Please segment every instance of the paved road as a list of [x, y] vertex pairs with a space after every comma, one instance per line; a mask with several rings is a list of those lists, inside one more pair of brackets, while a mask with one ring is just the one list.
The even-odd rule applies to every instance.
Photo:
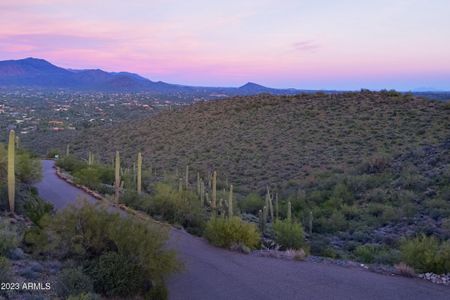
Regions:
[[[194, 237], [184, 232], [177, 230], [172, 230], [169, 245], [175, 249], [185, 264], [186, 270], [171, 277], [168, 282], [170, 299], [203, 300], [226, 300], [243, 299], [247, 300], [284, 299], [403, 299], [411, 300], [418, 299], [450, 299], [450, 288], [436, 285], [421, 280], [381, 275], [358, 269], [348, 269], [343, 267], [305, 262], [294, 262], [275, 259], [258, 257], [236, 253], [213, 247], [200, 238]], [[74, 188], [58, 178], [54, 173], [52, 166], [53, 162], [43, 161], [44, 176], [42, 182], [37, 185], [40, 195], [45, 199], [55, 204], [58, 209], [70, 203], [74, 202], [76, 198], [84, 193]]]
[[78, 199], [84, 198], [85, 199], [92, 203], [97, 200], [91, 196], [83, 191], [77, 188], [62, 180], [57, 176], [53, 167], [55, 162], [51, 160], [44, 160], [41, 162], [42, 166], [43, 178], [41, 182], [40, 182], [35, 185], [39, 192], [39, 195], [44, 199], [50, 202], [54, 205], [55, 209], [59, 210], [64, 208], [70, 204], [72, 204]]

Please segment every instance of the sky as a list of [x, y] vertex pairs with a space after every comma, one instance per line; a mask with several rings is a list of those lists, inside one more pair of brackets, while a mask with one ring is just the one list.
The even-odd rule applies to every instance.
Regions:
[[99, 68], [109, 71], [125, 71], [134, 72], [155, 81], [204, 86], [240, 86], [250, 81], [277, 88], [334, 89], [387, 89], [408, 90], [423, 89], [450, 90], [450, 0], [444, 0], [231, 0], [224, 1], [202, 0], [107, 0], [0, 0], [0, 60], [34, 57], [45, 59], [59, 66], [70, 68]]

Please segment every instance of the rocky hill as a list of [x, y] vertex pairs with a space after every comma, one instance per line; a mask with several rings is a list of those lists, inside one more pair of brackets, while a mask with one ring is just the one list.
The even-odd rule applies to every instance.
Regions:
[[125, 122], [114, 127], [99, 127], [80, 132], [46, 134], [24, 142], [32, 143], [34, 148], [43, 151], [56, 147], [63, 151], [68, 143], [77, 156], [86, 156], [90, 149], [103, 161], [111, 161], [114, 152], [119, 149], [130, 166], [137, 152], [142, 150], [145, 165], [154, 167], [157, 171], [183, 169], [188, 163], [192, 169], [204, 173], [216, 169], [242, 192], [263, 191], [267, 184], [282, 190], [303, 182], [318, 172], [346, 172], [377, 155], [392, 156], [426, 145], [438, 144], [450, 136], [450, 111], [445, 103], [432, 102], [394, 93], [380, 93], [366, 92], [334, 95], [317, 94], [313, 95], [280, 96], [262, 95], [251, 97], [238, 97], [228, 100], [198, 103], [181, 109], [166, 111], [145, 120]]

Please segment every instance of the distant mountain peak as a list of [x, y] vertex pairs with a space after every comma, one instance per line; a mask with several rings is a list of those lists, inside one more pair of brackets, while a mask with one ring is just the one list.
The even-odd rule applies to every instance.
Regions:
[[265, 89], [268, 87], [265, 87], [256, 83], [252, 82], [248, 82], [245, 84], [238, 88], [241, 89], [255, 89], [255, 88], [259, 89], [263, 88], [261, 89]]

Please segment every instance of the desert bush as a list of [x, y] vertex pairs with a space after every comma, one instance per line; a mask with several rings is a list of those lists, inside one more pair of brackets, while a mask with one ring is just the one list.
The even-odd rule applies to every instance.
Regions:
[[262, 209], [264, 205], [264, 201], [259, 195], [255, 193], [252, 193], [248, 195], [238, 203], [239, 206], [242, 212], [251, 213], [257, 215], [258, 211]]
[[206, 217], [200, 202], [197, 196], [191, 192], [187, 191], [179, 191], [171, 187], [169, 184], [159, 183], [155, 187], [155, 191], [151, 200], [147, 201], [147, 212], [152, 215], [159, 215], [165, 220], [173, 224], [180, 224], [190, 232], [198, 235], [202, 234], [206, 221]]
[[75, 177], [75, 182], [81, 185], [88, 187], [92, 189], [97, 189], [101, 183], [100, 173], [97, 169], [93, 168], [83, 168], [73, 173], [74, 179]]
[[24, 234], [23, 242], [26, 247], [27, 252], [31, 252], [34, 256], [44, 255], [48, 254], [52, 249], [52, 244], [50, 244], [49, 238], [47, 232], [38, 226], [34, 226], [27, 229]]
[[[4, 257], [0, 255], [0, 283], [9, 282], [11, 278], [10, 269], [10, 264], [8, 260]], [[0, 294], [1, 296], [2, 292], [0, 289]]]
[[[139, 267], [139, 277], [154, 282], [162, 282], [165, 276], [178, 269], [178, 264], [175, 259], [175, 253], [164, 248], [168, 237], [168, 229], [159, 225], [130, 218], [124, 218], [116, 214], [110, 213], [86, 202], [74, 207], [70, 207], [62, 212], [57, 214], [54, 220], [47, 228], [48, 235], [58, 240], [57, 246], [54, 253], [58, 258], [71, 258], [83, 264], [91, 265], [92, 276], [96, 278], [94, 289], [105, 294], [110, 285], [118, 280], [116, 271], [122, 274], [131, 274], [134, 269], [129, 270], [125, 263], [125, 259], [129, 259], [126, 262]], [[127, 286], [134, 286], [133, 295], [143, 294], [146, 290], [146, 285], [137, 286], [130, 282], [121, 283], [125, 284], [116, 293], [122, 293]], [[101, 274], [112, 277], [105, 277], [103, 281], [99, 281]], [[130, 276], [130, 281], [136, 277]], [[123, 282], [128, 279], [122, 278]]]
[[275, 237], [275, 241], [285, 249], [299, 249], [305, 246], [304, 239], [304, 232], [301, 224], [287, 220], [281, 220], [275, 222], [273, 226]]
[[370, 263], [387, 264], [391, 265], [398, 262], [400, 259], [398, 251], [389, 248], [383, 245], [377, 244], [364, 244], [366, 245], [361, 245], [357, 247], [354, 251], [354, 255], [356, 256], [357, 260], [366, 263]]
[[56, 289], [58, 296], [66, 298], [70, 296], [75, 296], [79, 295], [83, 293], [88, 293], [93, 291], [93, 286], [91, 278], [84, 273], [81, 268], [67, 268], [62, 271], [57, 280]]
[[25, 214], [35, 225], [40, 226], [40, 222], [43, 217], [51, 213], [53, 209], [53, 205], [37, 197], [33, 197], [30, 199], [24, 204]]
[[415, 238], [403, 240], [400, 247], [401, 251], [402, 259], [405, 263], [413, 267], [417, 272], [433, 272], [439, 274], [450, 272], [450, 241], [440, 242], [436, 237], [422, 235]]
[[56, 165], [61, 168], [68, 172], [75, 172], [87, 167], [86, 163], [80, 160], [79, 160], [73, 156], [66, 156], [57, 160]]
[[50, 159], [54, 159], [58, 154], [59, 156], [59, 150], [55, 149], [49, 149], [47, 153], [46, 157]]
[[97, 259], [94, 262], [88, 269], [88, 273], [93, 280], [95, 290], [100, 293], [109, 297], [121, 297], [121, 298], [134, 295], [140, 291], [145, 284], [149, 285], [148, 279], [142, 276], [145, 272], [135, 257], [122, 255], [116, 252], [106, 252]]
[[8, 254], [9, 251], [17, 247], [19, 243], [18, 234], [16, 231], [9, 226], [4, 224], [0, 223], [0, 256], [4, 256]]
[[31, 184], [40, 180], [42, 176], [41, 171], [41, 164], [39, 159], [32, 157], [30, 153], [22, 151], [18, 151], [16, 162], [16, 178], [23, 183]]
[[226, 218], [212, 217], [206, 225], [206, 228], [204, 234], [205, 238], [212, 244], [219, 247], [228, 248], [232, 247], [234, 245], [241, 244], [251, 249], [256, 248], [260, 242], [260, 233], [255, 225], [242, 221], [239, 217]]

